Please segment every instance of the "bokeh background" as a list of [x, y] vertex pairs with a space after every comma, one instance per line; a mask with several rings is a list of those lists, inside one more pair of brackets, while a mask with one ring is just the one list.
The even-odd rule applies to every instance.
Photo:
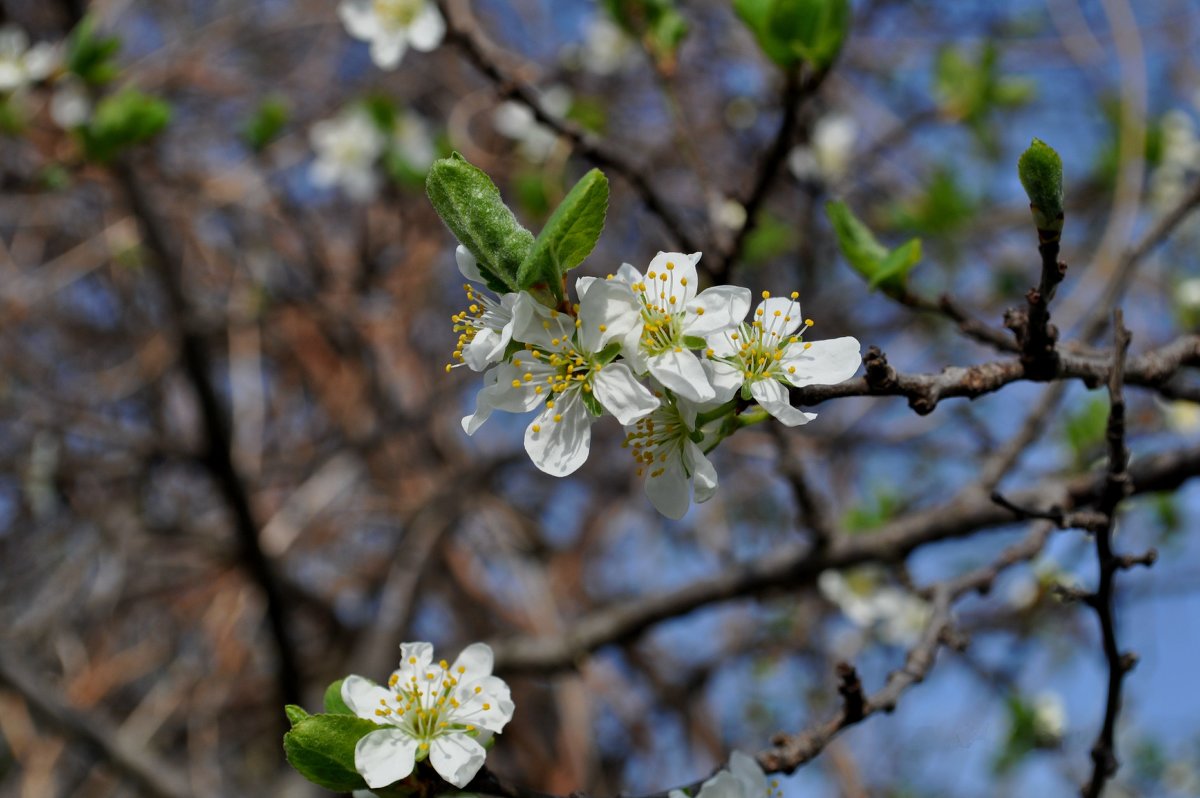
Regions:
[[[948, 400], [923, 417], [899, 398], [857, 397], [823, 403], [816, 423], [786, 433], [765, 424], [743, 429], [715, 452], [719, 495], [672, 523], [649, 506], [616, 422], [599, 423], [589, 464], [567, 480], [538, 473], [520, 447], [526, 419], [500, 415], [471, 439], [459, 427], [480, 385], [479, 374], [445, 368], [456, 338], [448, 318], [465, 304], [450, 237], [424, 196], [421, 176], [434, 156], [457, 150], [490, 174], [521, 219], [535, 231], [590, 162], [570, 140], [544, 128], [473, 65], [456, 39], [381, 71], [325, 0], [118, 0], [90, 3], [5, 0], [0, 19], [41, 42], [61, 43], [86, 9], [103, 35], [119, 37], [118, 74], [101, 95], [132, 87], [171, 106], [165, 130], [111, 162], [97, 162], [52, 111], [63, 80], [48, 79], [6, 96], [0, 155], [0, 722], [0, 796], [155, 795], [94, 738], [108, 741], [197, 796], [319, 795], [285, 766], [280, 743], [285, 698], [316, 709], [326, 684], [350, 672], [385, 677], [402, 640], [433, 640], [448, 657], [467, 642], [557, 639], [608, 606], [697, 584], [812, 539], [818, 528], [861, 537], [961, 495], [988, 473], [1005, 492], [1103, 468], [1107, 394], [1078, 383], [1014, 385], [974, 401]], [[784, 120], [785, 79], [725, 1], [643, 3], [678, 15], [678, 36], [638, 28], [640, 16], [583, 0], [481, 0], [452, 6], [503, 72], [538, 91], [547, 110], [602, 138], [644, 177], [706, 259], [754, 291], [797, 292], [819, 338], [853, 335], [907, 373], [1012, 357], [966, 335], [937, 307], [940, 294], [1003, 335], [1002, 316], [1038, 279], [1040, 259], [1014, 162], [1034, 135], [1054, 145], [1066, 165], [1068, 275], [1051, 310], [1065, 342], [1105, 348], [1104, 296], [1139, 237], [1187, 198], [1200, 174], [1200, 10], [1185, 0], [855, 1], [853, 30], [833, 71], [801, 103], [747, 234], [746, 203]], [[550, 669], [501, 668], [518, 706], [488, 765], [508, 779], [549, 793], [642, 794], [703, 778], [734, 749], [763, 751], [776, 731], [799, 732], [838, 706], [834, 664], [852, 660], [870, 691], [901, 665], [923, 622], [918, 588], [988, 562], [1027, 531], [1018, 523], [923, 547], [835, 581], [806, 579], [674, 615]], [[1095, 552], [1082, 531], [1061, 531], [1035, 559], [1005, 570], [989, 593], [955, 605], [964, 651], [943, 649], [927, 681], [905, 693], [894, 713], [868, 718], [779, 785], [788, 797], [1072, 795], [1088, 776], [1107, 674], [1093, 614], [1053, 586], [1095, 583]], [[1118, 575], [1118, 635], [1142, 660], [1130, 677], [1117, 736], [1122, 767], [1106, 795], [1200, 796], [1200, 606], [1196, 484], [1127, 501], [1116, 541], [1123, 552], [1159, 548], [1157, 565]], [[1195, 331], [1200, 321], [1199, 221], [1185, 218], [1119, 287], [1135, 355]], [[923, 239], [908, 306], [871, 289], [841, 258], [823, 206], [843, 198], [888, 246]], [[608, 170], [613, 190], [606, 231], [579, 273], [602, 275], [680, 244], [624, 176]], [[1200, 425], [1192, 372], [1168, 392], [1129, 389], [1132, 456], [1196, 446]], [[386, 133], [369, 192], [321, 180], [314, 125], [359, 112]], [[37, 697], [66, 713], [49, 723]]]

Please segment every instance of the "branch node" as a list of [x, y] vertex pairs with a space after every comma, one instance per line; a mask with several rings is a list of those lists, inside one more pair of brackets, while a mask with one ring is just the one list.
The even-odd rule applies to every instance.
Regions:
[[836, 670], [839, 682], [838, 691], [843, 701], [844, 722], [849, 723], [857, 722], [864, 717], [865, 703], [862, 684], [855, 668], [851, 663], [841, 662], [836, 665]]

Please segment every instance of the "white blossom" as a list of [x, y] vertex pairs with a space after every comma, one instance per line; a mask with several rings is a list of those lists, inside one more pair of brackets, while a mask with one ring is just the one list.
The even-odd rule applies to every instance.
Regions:
[[86, 124], [92, 109], [91, 101], [85, 85], [80, 79], [71, 75], [66, 75], [55, 82], [54, 90], [50, 102], [50, 115], [55, 124], [64, 130], [71, 130]]
[[586, 30], [581, 55], [582, 66], [588, 71], [597, 75], [606, 76], [614, 74], [629, 66], [632, 62], [630, 57], [636, 50], [634, 43], [624, 31], [604, 14], [598, 14], [591, 18]]
[[693, 437], [696, 425], [697, 406], [683, 397], [666, 395], [657, 410], [627, 427], [625, 445], [629, 448], [638, 464], [637, 474], [645, 477], [645, 491], [652, 504], [662, 514], [673, 519], [681, 519], [689, 509], [694, 487], [695, 501], [702, 504], [715, 494], [718, 482], [717, 473]]
[[711, 380], [719, 398], [729, 399], [740, 385], [768, 413], [787, 426], [802, 425], [815, 418], [816, 414], [801, 411], [791, 406], [785, 385], [800, 387], [819, 384], [836, 384], [854, 375], [861, 363], [859, 342], [851, 337], [809, 342], [801, 341], [802, 329], [812, 326], [812, 321], [802, 319], [797, 293], [793, 292], [790, 299], [771, 298], [768, 292], [763, 292], [763, 300], [756, 308], [751, 323], [743, 323], [734, 331], [709, 335], [707, 353], [713, 364]]
[[1065, 705], [1061, 696], [1057, 693], [1048, 691], [1037, 694], [1032, 701], [1034, 732], [1043, 745], [1054, 745], [1061, 741], [1065, 732], [1066, 724], [1066, 714]]
[[[695, 798], [778, 798], [778, 782], [773, 780], [769, 783], [765, 774], [754, 758], [742, 752], [736, 751], [731, 755], [728, 769], [723, 769], [702, 784]], [[668, 793], [668, 798], [686, 798], [685, 792], [677, 789]]]
[[717, 394], [701, 361], [691, 347], [705, 344], [705, 337], [736, 327], [750, 306], [750, 291], [734, 286], [715, 286], [697, 294], [698, 277], [696, 267], [701, 254], [659, 253], [651, 262], [645, 276], [629, 264], [623, 264], [616, 275], [605, 282], [622, 289], [610, 293], [610, 302], [595, 306], [596, 312], [583, 317], [584, 326], [594, 326], [600, 331], [623, 328], [628, 330], [623, 339], [622, 353], [637, 373], [648, 373], [673, 392], [695, 402], [707, 402], [715, 399]]
[[822, 179], [829, 183], [836, 183], [847, 175], [858, 134], [858, 126], [852, 117], [844, 114], [830, 114], [819, 119], [813, 128], [809, 145], [794, 148], [788, 158], [789, 168], [797, 179], [804, 180]]
[[401, 663], [384, 687], [352, 674], [342, 684], [342, 699], [356, 715], [383, 727], [360, 738], [355, 749], [355, 767], [370, 788], [380, 788], [410, 776], [417, 762], [427, 759], [442, 778], [459, 788], [469, 783], [485, 762], [486, 752], [483, 744], [492, 734], [501, 732], [515, 710], [507, 684], [492, 674], [494, 652], [484, 643], [471, 644], [450, 664], [444, 660], [433, 664], [433, 646], [426, 642], [401, 644]]
[[0, 94], [17, 91], [46, 78], [57, 68], [59, 61], [58, 48], [51, 44], [43, 42], [30, 46], [27, 34], [21, 29], [13, 25], [0, 26]]
[[432, 51], [442, 42], [446, 29], [445, 22], [435, 4], [426, 0], [342, 0], [338, 7], [338, 13], [347, 31], [352, 37], [369, 43], [371, 58], [378, 67], [387, 70], [396, 69], [409, 47], [424, 52]]
[[386, 144], [384, 137], [372, 118], [360, 108], [345, 111], [333, 118], [318, 122], [310, 129], [310, 140], [317, 156], [309, 171], [313, 183], [321, 187], [339, 187], [351, 198], [357, 201], [366, 201], [374, 197], [379, 187], [379, 176], [375, 165]]
[[[558, 143], [558, 136], [556, 132], [538, 122], [528, 105], [514, 101], [506, 101], [497, 107], [493, 116], [494, 128], [504, 136], [517, 142], [519, 151], [529, 162], [542, 163], [546, 161]], [[562, 118], [570, 110], [572, 99], [569, 89], [563, 86], [552, 86], [540, 93], [539, 99], [542, 108], [554, 118]]]
[[497, 409], [509, 412], [523, 412], [543, 408], [526, 429], [525, 448], [535, 465], [546, 473], [562, 477], [574, 472], [585, 462], [590, 450], [591, 426], [596, 418], [589, 403], [613, 415], [625, 426], [653, 412], [660, 403], [624, 363], [614, 362], [609, 343], [629, 330], [618, 325], [602, 331], [595, 325], [583, 325], [581, 320], [596, 315], [598, 307], [611, 302], [618, 287], [607, 281], [589, 281], [585, 278], [576, 283], [580, 298], [579, 317], [545, 307], [522, 291], [512, 309], [515, 320], [513, 338], [525, 344], [525, 350], [485, 373], [485, 386], [477, 397], [477, 412], [463, 419], [463, 429], [470, 435]]
[[426, 171], [437, 158], [437, 151], [427, 121], [413, 112], [408, 112], [397, 117], [391, 144], [394, 151], [412, 168], [422, 172]]
[[[455, 330], [460, 334], [452, 357], [475, 371], [481, 371], [502, 359], [512, 338], [514, 322], [513, 310], [518, 294], [506, 293], [497, 300], [488, 293], [467, 283], [463, 286], [469, 303], [467, 308], [451, 317]], [[455, 253], [460, 272], [470, 281], [480, 284], [486, 283], [478, 269], [477, 258], [460, 244]], [[454, 366], [448, 365], [447, 371]]]
[[877, 568], [857, 568], [846, 575], [834, 570], [823, 571], [818, 578], [818, 587], [823, 596], [838, 607], [855, 626], [872, 632], [885, 643], [909, 647], [916, 643], [928, 622], [931, 610], [927, 602], [908, 592], [883, 582], [884, 576]]

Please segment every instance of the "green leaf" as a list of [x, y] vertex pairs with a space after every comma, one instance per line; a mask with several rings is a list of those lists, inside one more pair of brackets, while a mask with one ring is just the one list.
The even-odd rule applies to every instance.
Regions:
[[872, 232], [853, 213], [844, 202], [832, 201], [826, 204], [826, 209], [843, 255], [854, 270], [867, 279], [869, 287], [893, 294], [905, 290], [907, 274], [921, 258], [921, 239], [912, 239], [892, 252], [879, 243]]
[[1030, 146], [1020, 157], [1018, 163], [1018, 175], [1030, 201], [1030, 205], [1040, 236], [1045, 240], [1056, 240], [1063, 229], [1064, 219], [1062, 162], [1059, 153], [1040, 139], [1034, 138]]
[[352, 716], [333, 714], [318, 714], [303, 719], [284, 735], [284, 747], [289, 763], [305, 778], [327, 789], [337, 792], [349, 792], [366, 787], [366, 783], [354, 768], [354, 750], [358, 740], [381, 727], [369, 721]]
[[754, 35], [760, 47], [769, 58], [781, 67], [789, 67], [798, 61], [798, 54], [790, 47], [786, 41], [775, 35], [771, 26], [771, 18], [776, 0], [734, 0], [733, 9]]
[[86, 154], [92, 160], [103, 162], [109, 161], [124, 149], [149, 140], [159, 133], [169, 123], [172, 114], [171, 107], [164, 101], [131, 88], [109, 96], [100, 101], [88, 125], [79, 131]]
[[563, 277], [568, 271], [581, 263], [593, 249], [604, 227], [609, 195], [608, 180], [600, 170], [594, 168], [579, 180], [551, 215], [520, 268], [517, 277], [517, 286], [524, 290], [543, 283], [555, 298], [561, 302]]
[[613, 20], [631, 36], [641, 41], [649, 54], [661, 69], [669, 71], [674, 68], [678, 50], [686, 36], [689, 28], [687, 21], [679, 11], [675, 0], [605, 0], [604, 4]]
[[533, 247], [534, 235], [522, 226], [504, 203], [498, 189], [485, 173], [465, 160], [460, 154], [454, 153], [451, 157], [434, 161], [426, 179], [426, 191], [432, 203], [446, 225], [458, 239], [477, 259], [480, 270], [493, 290], [507, 292], [518, 291], [517, 273]]
[[708, 345], [705, 338], [697, 336], [687, 336], [685, 335], [683, 339], [684, 346], [690, 349], [705, 349]]
[[288, 704], [285, 708], [285, 713], [288, 718], [290, 724], [293, 728], [311, 715], [301, 707]]
[[848, 0], [734, 0], [734, 10], [755, 36], [760, 47], [768, 57], [782, 67], [789, 68], [803, 60], [819, 71], [828, 68], [836, 58], [849, 31], [851, 16]]
[[278, 96], [268, 98], [261, 103], [252, 117], [247, 123], [243, 133], [244, 138], [249, 146], [256, 152], [260, 152], [278, 136], [286, 124], [290, 114], [290, 108], [286, 99]]
[[343, 679], [339, 679], [328, 686], [324, 694], [323, 702], [325, 713], [354, 715], [355, 714], [344, 701], [342, 697], [342, 689]]
[[120, 68], [112, 61], [122, 46], [119, 38], [112, 36], [97, 36], [95, 28], [95, 18], [89, 14], [83, 18], [70, 34], [67, 42], [66, 65], [68, 70], [78, 76], [90, 85], [99, 86], [110, 82], [117, 77]]

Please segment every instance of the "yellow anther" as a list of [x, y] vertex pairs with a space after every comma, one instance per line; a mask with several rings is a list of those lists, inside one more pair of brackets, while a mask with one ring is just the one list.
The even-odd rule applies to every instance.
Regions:
[[761, 297], [764, 299], [768, 299], [771, 295], [769, 291], [765, 290], [761, 292]]
[[699, 316], [704, 315], [705, 309], [702, 307], [697, 307], [695, 313]]
[[804, 345], [804, 350], [809, 350], [807, 349], [811, 348], [812, 344], [811, 342], [806, 342]]
[[443, 670], [448, 670], [449, 666], [446, 660], [443, 659], [439, 661], [439, 667]]
[[810, 327], [814, 325], [814, 323], [812, 319], [805, 319], [805, 322], [804, 322], [806, 326]]
[[399, 680], [398, 674], [392, 674], [389, 678], [388, 683], [389, 687], [394, 687]]
[[599, 324], [598, 328], [600, 332], [606, 332], [608, 328], [606, 324]]
[[680, 285], [685, 286], [689, 285], [688, 284], [688, 279], [685, 277], [681, 278], [680, 279]]
[[553, 417], [553, 421], [557, 423], [562, 421], [562, 414], [555, 414]]
[[773, 312], [774, 317], [779, 317], [782, 315], [782, 311], [777, 309]]
[[670, 304], [675, 304], [677, 301], [677, 297], [673, 295], [671, 297], [670, 295], [669, 300], [668, 300]]
[[488, 703], [483, 703], [482, 705], [482, 709], [486, 711], [487, 711], [491, 709], [491, 705]]
[[414, 666], [417, 662], [417, 659], [414, 657], [410, 657], [409, 660], [409, 664], [413, 664]]
[[796, 367], [794, 366], [790, 366], [787, 370], [789, 374], [794, 374], [796, 371]]
[[480, 686], [476, 686], [474, 689], [474, 693], [478, 694], [482, 692], [482, 688]]
[[531, 427], [532, 432], [536, 434], [540, 432], [541, 428], [539, 424], [533, 424]]
[[445, 369], [446, 372], [449, 373], [453, 370], [453, 365], [451, 364], [446, 364]]
[[511, 384], [513, 388], [519, 388], [521, 385], [521, 381], [518, 379], [513, 379]]

